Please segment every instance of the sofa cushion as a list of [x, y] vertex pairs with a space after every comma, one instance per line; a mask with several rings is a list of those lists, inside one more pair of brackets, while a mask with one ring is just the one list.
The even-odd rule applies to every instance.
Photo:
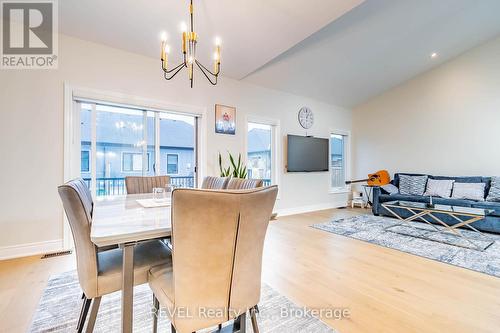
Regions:
[[491, 209], [495, 210], [495, 212], [491, 215], [500, 217], [500, 203], [498, 202], [474, 202], [472, 205], [473, 208]]
[[398, 194], [399, 192], [399, 188], [392, 184], [387, 184], [380, 187], [386, 192], [391, 195]]
[[438, 180], [429, 178], [427, 182], [426, 192], [425, 190], [424, 196], [438, 196], [444, 198], [448, 198], [451, 196], [454, 180], [447, 180], [449, 179]]
[[399, 180], [399, 192], [404, 195], [422, 195], [425, 191], [427, 181], [428, 177], [427, 175], [422, 176], [418, 176], [400, 175]]
[[488, 201], [496, 202], [500, 202], [500, 177], [492, 177], [491, 180], [491, 184], [488, 195], [486, 199]]
[[429, 176], [424, 174], [408, 173], [395, 173], [394, 176], [393, 181], [392, 179], [391, 183], [399, 188], [400, 178], [400, 176], [406, 175], [409, 176], [426, 176], [431, 177]]
[[453, 187], [452, 198], [457, 199], [467, 199], [479, 201], [484, 201], [486, 183], [463, 183], [455, 182]]

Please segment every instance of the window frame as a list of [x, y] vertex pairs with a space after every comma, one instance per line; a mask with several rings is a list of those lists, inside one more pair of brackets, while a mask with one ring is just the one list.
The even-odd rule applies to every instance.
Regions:
[[[263, 117], [251, 115], [247, 115], [245, 123], [244, 149], [244, 153], [243, 160], [246, 167], [248, 164], [248, 133], [249, 123], [254, 123], [263, 125], [267, 125], [271, 126], [271, 185], [277, 185], [279, 186], [281, 177], [282, 167], [281, 145], [282, 141], [281, 138], [281, 134], [280, 121], [277, 119]], [[278, 191], [277, 199], [280, 200], [280, 192]]]
[[[179, 173], [179, 154], [177, 153], [166, 153], [166, 171], [167, 175], [178, 175]], [[168, 170], [168, 165], [169, 165], [168, 161], [168, 157], [169, 155], [174, 156], [178, 157], [177, 158], [176, 168], [177, 172], [175, 173], [169, 173]]]
[[333, 135], [341, 135], [344, 139], [344, 175], [345, 181], [350, 180], [351, 170], [351, 131], [334, 129], [330, 130], [329, 137], [329, 154], [328, 158], [329, 168], [329, 185], [330, 193], [349, 193], [351, 189], [351, 185], [346, 185], [339, 187], [334, 187], [332, 183], [333, 171], [331, 160], [331, 141]]
[[[138, 170], [133, 170], [129, 171], [124, 169], [124, 154], [140, 155], [143, 162], [143, 152], [123, 151], [121, 153], [121, 172], [124, 173], [132, 173], [145, 172], [149, 172], [150, 170], [149, 165], [151, 161], [150, 158], [150, 152], [146, 152], [147, 158], [147, 168], [145, 171], [144, 169]], [[133, 167], [133, 159], [132, 161], [132, 169]]]

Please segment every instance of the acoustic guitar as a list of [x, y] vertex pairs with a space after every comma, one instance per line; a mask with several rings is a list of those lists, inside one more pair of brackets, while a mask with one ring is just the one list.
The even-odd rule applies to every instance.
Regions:
[[345, 183], [348, 185], [353, 183], [366, 182], [368, 186], [382, 186], [390, 183], [391, 179], [389, 174], [387, 170], [381, 170], [374, 173], [370, 174], [369, 174], [367, 179], [356, 180], [352, 181], [346, 181]]

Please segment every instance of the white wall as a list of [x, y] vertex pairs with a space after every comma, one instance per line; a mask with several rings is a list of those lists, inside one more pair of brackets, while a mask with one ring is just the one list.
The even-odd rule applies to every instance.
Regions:
[[[56, 187], [63, 182], [63, 86], [65, 82], [75, 86], [120, 93], [177, 104], [187, 104], [207, 109], [208, 174], [217, 174], [216, 156], [218, 151], [244, 152], [245, 130], [245, 116], [249, 114], [279, 119], [282, 137], [287, 134], [304, 134], [297, 122], [297, 112], [301, 106], [309, 105], [315, 113], [315, 124], [308, 134], [320, 137], [327, 137], [331, 128], [350, 130], [351, 124], [350, 111], [302, 97], [249, 85], [223, 77], [217, 87], [208, 86], [201, 73], [196, 73], [195, 89], [190, 89], [184, 73], [168, 83], [163, 79], [158, 60], [65, 36], [60, 36], [59, 70], [0, 71], [0, 182], [1, 186], [0, 195], [0, 253], [18, 253], [20, 245], [27, 252], [38, 250], [41, 242], [45, 242], [45, 248], [58, 247], [62, 236], [62, 209]], [[291, 174], [282, 173], [280, 188], [281, 197], [276, 207], [283, 212], [318, 207], [330, 207], [345, 201], [345, 195], [329, 194], [329, 173]], [[214, 107], [216, 103], [237, 106], [237, 135], [232, 136], [214, 134]]]
[[391, 172], [418, 172], [439, 175], [500, 175], [500, 38], [472, 50], [377, 97], [353, 110], [353, 154], [354, 164], [353, 173], [354, 177], [364, 177], [367, 173], [381, 169], [387, 169]]

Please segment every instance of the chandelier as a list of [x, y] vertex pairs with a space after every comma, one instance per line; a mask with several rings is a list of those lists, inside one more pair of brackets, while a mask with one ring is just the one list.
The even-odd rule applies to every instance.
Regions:
[[216, 38], [215, 42], [214, 65], [213, 72], [208, 69], [196, 59], [196, 47], [198, 38], [198, 34], [194, 32], [193, 9], [193, 1], [190, 0], [189, 10], [190, 14], [190, 31], [187, 31], [187, 28], [184, 23], [182, 30], [182, 44], [183, 62], [176, 66], [168, 70], [168, 58], [170, 51], [170, 47], [166, 41], [166, 37], [162, 37], [161, 48], [161, 64], [165, 79], [170, 80], [178, 74], [182, 69], [187, 68], [188, 73], [188, 77], [190, 81], [191, 88], [193, 88], [194, 70], [194, 64], [198, 67], [212, 85], [216, 85], [220, 70], [220, 39]]

